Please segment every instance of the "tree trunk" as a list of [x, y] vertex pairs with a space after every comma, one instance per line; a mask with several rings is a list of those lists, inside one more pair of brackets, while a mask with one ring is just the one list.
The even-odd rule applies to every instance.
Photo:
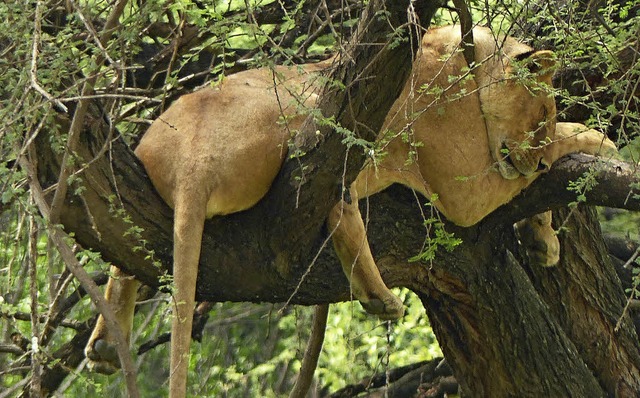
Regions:
[[[494, 224], [492, 218], [475, 227], [463, 229], [448, 225], [446, 229], [464, 241], [451, 253], [441, 252], [431, 264], [406, 266], [404, 282], [420, 296], [443, 351], [465, 393], [477, 397], [535, 396], [556, 397], [600, 397], [610, 395], [630, 397], [640, 390], [638, 339], [627, 315], [622, 317], [625, 298], [614, 271], [608, 261], [597, 224], [590, 213], [576, 210], [565, 239], [563, 261], [558, 267], [534, 270], [552, 281], [544, 281], [535, 274], [529, 275], [520, 265], [517, 242], [510, 223]], [[370, 224], [370, 236], [379, 237], [384, 234], [380, 229], [388, 229], [390, 220], [375, 211]], [[393, 247], [400, 245], [393, 230], [394, 239], [383, 242], [376, 240], [372, 243], [377, 252], [394, 253]], [[397, 211], [390, 215], [405, 232], [402, 236], [414, 234], [419, 237], [421, 226], [413, 224], [413, 230], [397, 218]], [[371, 210], [388, 207], [389, 194], [370, 198]], [[403, 257], [389, 254], [378, 260], [382, 267], [399, 262]], [[405, 203], [413, 201], [413, 194], [394, 189], [393, 196]], [[567, 245], [575, 245], [581, 253], [591, 253], [579, 263]], [[551, 295], [536, 292], [538, 285], [556, 288]], [[621, 316], [623, 321], [619, 331], [612, 333]], [[554, 311], [554, 305], [564, 309], [563, 313]]]
[[548, 306], [550, 311], [568, 336], [575, 344], [582, 359], [597, 377], [600, 384], [609, 396], [624, 397], [635, 397], [640, 391], [640, 355], [638, 349], [638, 337], [629, 316], [623, 316], [626, 300], [618, 277], [608, 255], [594, 209], [590, 208], [578, 209], [561, 209], [554, 214], [557, 225], [566, 222], [566, 229], [561, 233], [563, 257], [560, 265], [553, 269], [530, 268], [529, 271], [536, 290]]

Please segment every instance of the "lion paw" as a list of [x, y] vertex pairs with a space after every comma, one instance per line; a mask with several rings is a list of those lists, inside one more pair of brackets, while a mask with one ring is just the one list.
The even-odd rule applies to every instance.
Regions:
[[560, 245], [556, 234], [551, 225], [551, 212], [544, 212], [524, 220], [520, 221], [515, 224], [516, 233], [526, 256], [531, 264], [547, 267], [551, 267], [557, 265], [560, 259]]
[[367, 301], [368, 302], [361, 301], [361, 303], [364, 308], [369, 314], [376, 315], [383, 320], [395, 320], [401, 318], [404, 314], [404, 307], [402, 301], [396, 296], [390, 293], [385, 299], [373, 298]]
[[[531, 264], [544, 267], [555, 267], [560, 261], [559, 250], [553, 248], [559, 246], [559, 243], [540, 241], [536, 241], [535, 243], [524, 248], [526, 256]], [[557, 238], [555, 238], [556, 242]]]
[[615, 143], [608, 138], [598, 130], [590, 129], [581, 123], [561, 122], [556, 123], [556, 138], [560, 147], [565, 146], [559, 153], [563, 154], [575, 152], [580, 152], [605, 158], [617, 158], [619, 153]]
[[584, 135], [583, 140], [592, 142], [593, 147], [590, 153], [596, 156], [608, 159], [611, 158], [618, 158], [619, 154], [618, 150], [615, 143], [601, 133], [597, 131], [593, 130], [589, 130], [582, 134]]
[[120, 365], [117, 350], [114, 344], [110, 343], [104, 339], [100, 338], [90, 341], [85, 349], [85, 355], [90, 360], [88, 366], [91, 370], [100, 373], [109, 375], [114, 373], [119, 370]]

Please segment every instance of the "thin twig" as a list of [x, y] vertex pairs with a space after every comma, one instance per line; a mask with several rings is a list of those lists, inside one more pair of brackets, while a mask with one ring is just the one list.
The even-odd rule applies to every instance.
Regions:
[[[45, 328], [52, 328], [59, 325], [60, 326], [72, 329], [77, 329], [82, 328], [86, 323], [72, 320], [65, 320], [61, 321], [55, 325], [46, 324], [47, 320], [47, 316], [43, 315], [39, 315], [37, 318], [37, 323], [45, 323]], [[21, 312], [0, 312], [0, 317], [12, 320], [27, 321], [32, 322], [33, 317], [29, 313]], [[41, 337], [43, 340], [44, 342], [44, 337]]]
[[21, 389], [23, 386], [27, 384], [29, 380], [28, 378], [24, 378], [6, 390], [1, 393], [0, 394], [0, 398], [6, 398], [14, 396], [13, 394], [17, 391]]
[[56, 99], [43, 88], [37, 81], [37, 60], [39, 55], [39, 51], [41, 32], [41, 26], [42, 12], [41, 10], [42, 2], [38, 1], [36, 4], [34, 22], [34, 28], [30, 71], [29, 69], [31, 87], [58, 107], [64, 112], [68, 113], [68, 108], [58, 100]]
[[[73, 281], [73, 274], [68, 274], [66, 278], [62, 281], [50, 302], [49, 309], [45, 317], [45, 323], [43, 329], [43, 334], [41, 338], [43, 346], [47, 344], [49, 339], [53, 334], [53, 331], [57, 325], [53, 323], [58, 317], [60, 313], [59, 311], [60, 303], [63, 297], [63, 293], [65, 292], [68, 285]], [[59, 325], [63, 326], [64, 321], [60, 321]]]
[[105, 99], [109, 98], [118, 99], [123, 99], [136, 100], [142, 102], [160, 103], [161, 100], [145, 96], [139, 96], [135, 95], [123, 94], [104, 93], [102, 94], [97, 94], [82, 96], [75, 96], [62, 98], [58, 101], [63, 102], [73, 102], [85, 99], [89, 100], [98, 99]]
[[117, 65], [117, 62], [112, 59], [103, 45], [107, 43], [101, 42], [101, 41], [92, 23], [87, 19], [79, 6], [72, 0], [71, 3], [76, 12], [76, 14], [83, 23], [86, 29], [101, 53], [103, 58], [107, 60], [111, 65]]
[[[37, 261], [38, 251], [37, 247], [38, 235], [38, 229], [36, 224], [34, 214], [29, 214], [29, 248], [28, 255], [29, 277], [30, 282], [29, 287], [31, 306], [31, 362], [30, 395], [34, 397], [38, 397], [42, 395], [41, 388], [42, 375], [41, 356], [40, 348], [41, 344], [40, 337], [40, 326], [38, 322], [38, 292]], [[33, 203], [33, 196], [31, 200]]]
[[633, 264], [638, 256], [640, 255], [640, 246], [639, 246], [632, 255], [625, 263], [622, 268], [629, 270], [630, 270], [633, 268]]

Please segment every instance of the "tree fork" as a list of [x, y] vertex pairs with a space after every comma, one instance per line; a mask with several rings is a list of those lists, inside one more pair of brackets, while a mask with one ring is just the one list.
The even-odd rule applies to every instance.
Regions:
[[560, 231], [562, 256], [558, 267], [547, 269], [532, 267], [527, 269], [536, 290], [548, 306], [551, 313], [575, 344], [582, 358], [596, 376], [600, 384], [609, 396], [622, 397], [636, 397], [640, 389], [640, 345], [630, 315], [624, 313], [626, 298], [618, 277], [607, 253], [594, 208], [584, 208], [580, 210], [561, 209], [554, 213], [556, 225], [564, 224]]
[[[471, 397], [541, 396], [550, 397], [580, 396], [585, 397], [602, 397], [604, 392], [563, 329], [558, 324], [536, 292], [514, 254], [518, 247], [511, 223], [495, 226], [485, 223], [469, 228], [459, 228], [446, 223], [445, 229], [463, 240], [450, 254], [442, 248], [433, 262], [427, 265], [409, 265], [412, 282], [407, 286], [419, 295], [444, 353], [463, 391]], [[391, 220], [377, 217], [370, 222], [371, 236], [380, 237], [379, 228], [383, 228]], [[370, 198], [372, 208], [384, 208], [389, 198], [380, 195]], [[412, 200], [413, 194], [394, 188], [396, 199], [405, 203]], [[379, 261], [382, 266], [392, 264], [395, 259], [389, 256]], [[421, 227], [417, 225], [406, 234], [418, 234]], [[383, 252], [390, 252], [392, 248], [382, 247]], [[379, 241], [374, 239], [372, 245], [380, 245]]]
[[[600, 396], [635, 397], [640, 390], [638, 373], [640, 345], [629, 315], [623, 312], [626, 298], [613, 268], [609, 262], [597, 221], [590, 208], [573, 210], [567, 224], [568, 231], [561, 233], [563, 260], [559, 267], [530, 269], [519, 265], [518, 246], [511, 225], [513, 212], [541, 211], [549, 205], [533, 194], [545, 185], [548, 198], [550, 190], [547, 184], [559, 187], [554, 180], [583, 166], [583, 172], [590, 169], [589, 157], [581, 156], [565, 158], [550, 174], [548, 181], [537, 182], [517, 200], [515, 210], [510, 204], [480, 224], [470, 228], [445, 227], [448, 232], [454, 232], [463, 242], [451, 254], [441, 249], [432, 263], [425, 265], [404, 262], [412, 245], [418, 251], [425, 232], [423, 226], [416, 222], [422, 216], [416, 205], [400, 217], [395, 204], [416, 202], [415, 196], [407, 190], [397, 187], [370, 198], [361, 207], [370, 214], [369, 235], [374, 252], [385, 254], [377, 260], [387, 283], [407, 286], [420, 295], [444, 352], [464, 390], [472, 396], [502, 396], [511, 393], [523, 396]], [[617, 203], [616, 191], [607, 188], [617, 177], [600, 181], [599, 192], [613, 194], [608, 199]], [[561, 223], [567, 219], [568, 210], [563, 210], [555, 221]], [[603, 199], [595, 190], [588, 198], [597, 202]], [[624, 173], [619, 173], [622, 182], [627, 178]], [[622, 171], [614, 162], [613, 169]]]

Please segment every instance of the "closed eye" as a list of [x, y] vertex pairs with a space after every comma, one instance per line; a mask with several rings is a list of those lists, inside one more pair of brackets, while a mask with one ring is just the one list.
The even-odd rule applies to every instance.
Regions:
[[533, 134], [533, 144], [538, 145], [547, 141], [548, 129], [549, 119], [548, 117], [549, 113], [546, 107], [542, 105], [539, 115], [537, 124], [532, 128]]

